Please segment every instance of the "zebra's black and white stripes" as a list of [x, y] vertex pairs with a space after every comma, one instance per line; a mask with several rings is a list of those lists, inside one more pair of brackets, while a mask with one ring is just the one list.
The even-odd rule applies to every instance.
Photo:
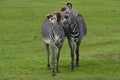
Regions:
[[[68, 39], [69, 46], [71, 51], [71, 60], [72, 58], [71, 63], [71, 69], [73, 72], [74, 68], [74, 50], [76, 54], [76, 65], [78, 68], [79, 64], [79, 47], [82, 40], [85, 35], [86, 35], [87, 31], [86, 25], [82, 15], [79, 14], [75, 12], [72, 8], [72, 4], [71, 3], [67, 3], [67, 7], [62, 8], [61, 10], [62, 14], [66, 15], [64, 14], [68, 15], [68, 17], [67, 21], [63, 24], [63, 29], [64, 27], [65, 34]], [[74, 41], [76, 44], [76, 48], [75, 50]]]
[[[74, 68], [74, 51], [76, 54], [76, 65], [78, 68], [79, 64], [79, 47], [82, 40], [85, 35], [86, 35], [87, 31], [86, 25], [82, 15], [81, 15], [77, 13], [73, 10], [72, 5], [71, 3], [67, 3], [67, 7], [62, 8], [61, 11], [62, 12], [58, 12], [51, 15], [48, 15], [46, 20], [43, 22], [42, 29], [42, 36], [43, 40], [45, 43], [47, 55], [47, 59], [48, 63], [47, 64], [47, 68], [50, 69], [50, 57], [49, 59], [50, 55], [49, 46], [51, 47], [52, 53], [52, 75], [55, 76], [55, 73], [58, 72], [58, 65], [60, 53], [60, 51], [62, 47], [62, 45], [64, 41], [65, 36], [67, 37], [69, 46], [71, 51], [71, 69], [73, 72]], [[55, 50], [57, 46], [57, 54], [55, 54]], [[75, 50], [74, 41], [76, 44], [76, 48]]]
[[[47, 54], [47, 62], [48, 60], [47, 68], [50, 69], [50, 59], [49, 61], [50, 57], [49, 59], [50, 54], [49, 47], [50, 45], [52, 52], [52, 75], [54, 76], [57, 71], [58, 73], [58, 64], [59, 60], [60, 52], [64, 39], [65, 36], [64, 31], [62, 25], [65, 20], [66, 20], [65, 16], [64, 16], [59, 12], [55, 13], [51, 15], [48, 15], [46, 20], [43, 22], [42, 29], [42, 37], [45, 43]], [[58, 48], [57, 53], [56, 55], [55, 52], [55, 47], [56, 47]]]

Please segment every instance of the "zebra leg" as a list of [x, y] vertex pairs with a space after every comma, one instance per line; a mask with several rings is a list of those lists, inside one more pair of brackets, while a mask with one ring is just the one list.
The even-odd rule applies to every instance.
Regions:
[[72, 58], [71, 63], [71, 71], [74, 71], [74, 41], [70, 40], [68, 40], [69, 45], [71, 52], [71, 60]]
[[58, 67], [59, 60], [61, 47], [59, 47], [58, 50], [58, 52], [56, 56], [57, 61], [56, 66], [56, 72], [59, 72]]
[[49, 44], [47, 44], [45, 43], [47, 56], [47, 63], [48, 61], [47, 65], [47, 69], [50, 70], [50, 58], [49, 60], [50, 55]]
[[76, 43], [76, 67], [79, 67], [79, 46], [81, 42], [81, 41], [77, 42]]
[[52, 52], [52, 76], [55, 76], [55, 47], [53, 46], [51, 46]]

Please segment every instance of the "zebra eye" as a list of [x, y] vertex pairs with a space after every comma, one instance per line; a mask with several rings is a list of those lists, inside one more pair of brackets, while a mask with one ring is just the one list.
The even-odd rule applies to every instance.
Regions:
[[50, 19], [53, 20], [53, 18]]
[[69, 15], [67, 14], [66, 13], [64, 17], [67, 19], [68, 19]]
[[49, 19], [50, 21], [51, 22], [54, 24], [56, 22], [56, 18], [52, 17]]
[[53, 19], [56, 20], [55, 16]]
[[61, 18], [61, 22], [63, 23], [65, 21], [64, 18]]
[[64, 20], [64, 18], [61, 18], [61, 20]]

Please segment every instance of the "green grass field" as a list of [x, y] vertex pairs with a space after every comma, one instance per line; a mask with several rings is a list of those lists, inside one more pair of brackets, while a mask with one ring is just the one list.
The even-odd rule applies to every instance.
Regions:
[[83, 15], [87, 25], [88, 30], [88, 34], [87, 35], [84, 39], [80, 47], [80, 67], [75, 69], [74, 73], [70, 71], [70, 62], [71, 64], [70, 51], [68, 45], [67, 40], [65, 40], [61, 53], [61, 55], [59, 65], [60, 73], [59, 73], [54, 77], [51, 76], [51, 69], [49, 72], [46, 68], [47, 61], [45, 48], [41, 36], [41, 26], [43, 21], [46, 17], [46, 15], [60, 10], [61, 7], [65, 5], [68, 0], [13, 0], [0, 0], [0, 80], [120, 80], [120, 0], [70, 0], [73, 4], [74, 9], [79, 13]]

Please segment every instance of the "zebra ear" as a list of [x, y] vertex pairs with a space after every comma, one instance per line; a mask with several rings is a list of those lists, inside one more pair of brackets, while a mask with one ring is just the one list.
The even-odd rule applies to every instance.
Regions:
[[49, 14], [47, 15], [47, 19], [49, 19], [53, 16], [50, 14]]
[[67, 5], [68, 8], [71, 9], [72, 9], [72, 3], [68, 2]]

